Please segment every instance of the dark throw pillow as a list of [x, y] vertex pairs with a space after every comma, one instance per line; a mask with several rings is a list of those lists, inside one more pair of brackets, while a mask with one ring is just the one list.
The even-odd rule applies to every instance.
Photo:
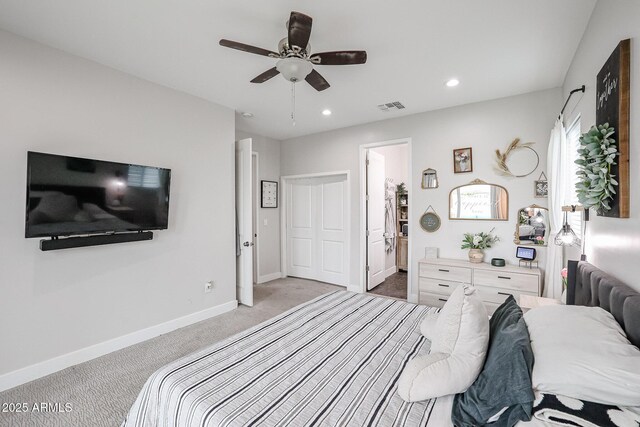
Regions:
[[522, 313], [513, 296], [509, 297], [496, 311], [490, 321], [490, 341], [486, 360], [483, 369], [477, 379], [467, 391], [455, 396], [452, 411], [452, 422], [457, 427], [471, 427], [489, 425], [497, 427], [512, 427], [519, 421], [527, 421], [531, 420], [534, 395], [532, 388], [531, 374], [533, 365], [533, 354], [528, 331]]

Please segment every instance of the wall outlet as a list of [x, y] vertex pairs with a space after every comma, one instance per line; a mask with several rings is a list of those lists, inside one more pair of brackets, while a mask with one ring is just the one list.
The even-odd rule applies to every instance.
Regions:
[[204, 292], [206, 293], [210, 293], [212, 290], [214, 286], [214, 281], [208, 281], [210, 282], [206, 282], [205, 285]]

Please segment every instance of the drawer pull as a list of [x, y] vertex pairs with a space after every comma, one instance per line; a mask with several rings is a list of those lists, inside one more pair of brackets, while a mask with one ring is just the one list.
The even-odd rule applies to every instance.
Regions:
[[443, 284], [438, 284], [438, 286], [443, 287], [449, 287], [449, 285]]
[[511, 278], [512, 277], [504, 276], [498, 276], [499, 279], [505, 279], [510, 280]]
[[439, 269], [440, 272], [450, 272], [450, 270], [444, 269]]
[[498, 292], [499, 295], [509, 296], [513, 294], [502, 292]]
[[439, 301], [446, 302], [447, 302], [447, 300], [442, 298], [439, 298]]

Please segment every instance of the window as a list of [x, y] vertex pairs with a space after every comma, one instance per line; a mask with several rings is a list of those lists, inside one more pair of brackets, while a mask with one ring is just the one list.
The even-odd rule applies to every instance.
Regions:
[[128, 185], [133, 187], [156, 188], [160, 188], [160, 173], [159, 169], [155, 168], [134, 165], [130, 165], [128, 173]]
[[[575, 162], [578, 158], [577, 150], [580, 146], [579, 139], [581, 135], [581, 123], [579, 115], [568, 128], [566, 132], [567, 151], [565, 157], [568, 162], [568, 182], [564, 199], [565, 199], [564, 205], [580, 205], [575, 188], [578, 181], [577, 175], [578, 167]], [[582, 213], [571, 213], [567, 216], [571, 227], [579, 237], [582, 233]]]

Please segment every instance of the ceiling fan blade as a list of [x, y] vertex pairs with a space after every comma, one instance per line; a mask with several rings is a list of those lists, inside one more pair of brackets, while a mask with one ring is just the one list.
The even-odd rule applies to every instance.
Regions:
[[274, 77], [279, 74], [279, 71], [275, 68], [277, 67], [273, 67], [273, 68], [268, 70], [251, 80], [251, 83], [262, 83]]
[[293, 11], [290, 16], [288, 31], [288, 44], [293, 50], [293, 46], [297, 46], [302, 50], [306, 49], [308, 44], [312, 27], [312, 18], [304, 14]]
[[281, 57], [278, 53], [257, 47], [225, 39], [221, 39], [219, 43], [221, 46], [230, 48], [250, 53], [277, 58]]
[[336, 51], [334, 52], [326, 52], [313, 54], [309, 59], [315, 64], [322, 65], [343, 65], [364, 64], [367, 60], [367, 55], [366, 51]]
[[316, 70], [313, 70], [306, 76], [305, 80], [313, 87], [318, 91], [322, 91], [330, 87], [330, 85]]

